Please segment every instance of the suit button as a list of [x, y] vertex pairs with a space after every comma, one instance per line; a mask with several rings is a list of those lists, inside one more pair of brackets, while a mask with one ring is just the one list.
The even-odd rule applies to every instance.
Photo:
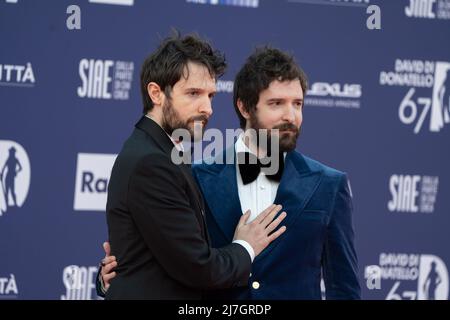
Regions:
[[259, 289], [260, 285], [259, 282], [255, 281], [252, 283], [253, 290], [254, 289], [256, 290]]
[[252, 277], [252, 273], [250, 273], [249, 277]]

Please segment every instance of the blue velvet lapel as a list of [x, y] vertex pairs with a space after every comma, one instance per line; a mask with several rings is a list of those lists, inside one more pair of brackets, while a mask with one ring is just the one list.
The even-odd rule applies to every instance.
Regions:
[[286, 233], [271, 243], [261, 254], [257, 256], [255, 261], [261, 259], [265, 256], [270, 253], [285, 236], [285, 235], [291, 231], [290, 226], [293, 226], [296, 220], [301, 214], [309, 200], [314, 193], [320, 182], [322, 177], [322, 171], [314, 170], [310, 168], [302, 155], [295, 151], [291, 151], [286, 155], [285, 162], [285, 167], [282, 178], [279, 185], [274, 203], [283, 205], [282, 211], [286, 212], [287, 216], [281, 224], [287, 227]]
[[226, 156], [235, 158], [234, 145], [217, 156], [215, 160], [222, 159], [222, 164], [214, 163], [207, 166], [207, 173], [202, 170], [197, 174], [198, 180], [204, 196], [212, 215], [228, 241], [231, 242], [233, 238], [235, 229], [242, 215], [242, 211], [238, 194], [236, 175], [236, 168], [235, 163], [231, 164], [226, 164]]

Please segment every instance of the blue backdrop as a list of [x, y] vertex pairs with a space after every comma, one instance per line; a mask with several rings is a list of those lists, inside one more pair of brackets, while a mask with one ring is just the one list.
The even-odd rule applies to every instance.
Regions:
[[[195, 31], [211, 40], [214, 46], [226, 53], [230, 68], [219, 83], [209, 128], [238, 128], [238, 121], [232, 105], [232, 88], [234, 75], [255, 46], [268, 43], [293, 53], [309, 78], [310, 90], [305, 103], [304, 120], [298, 150], [309, 156], [348, 173], [354, 200], [354, 223], [363, 299], [448, 299], [449, 232], [450, 222], [450, 53], [450, 0], [227, 0], [174, 0], [166, 1], [122, 0], [68, 1], [0, 0], [0, 277], [0, 299], [95, 299], [94, 278], [99, 260], [103, 257], [102, 243], [107, 237], [104, 209], [107, 182], [114, 157], [141, 114], [142, 106], [139, 87], [139, 70], [143, 60], [174, 27], [185, 33]], [[368, 5], [378, 5], [381, 29], [368, 29]]]

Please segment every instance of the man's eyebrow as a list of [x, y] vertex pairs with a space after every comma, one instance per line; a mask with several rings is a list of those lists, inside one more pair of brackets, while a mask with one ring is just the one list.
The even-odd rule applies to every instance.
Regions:
[[266, 101], [268, 102], [274, 102], [286, 100], [283, 98], [271, 98]]
[[[192, 87], [187, 87], [189, 88], [185, 88], [184, 91], [188, 92], [189, 91], [199, 91], [203, 92], [208, 90], [204, 88]], [[212, 91], [209, 93], [215, 95], [217, 92], [217, 90], [213, 90], [215, 91]]]

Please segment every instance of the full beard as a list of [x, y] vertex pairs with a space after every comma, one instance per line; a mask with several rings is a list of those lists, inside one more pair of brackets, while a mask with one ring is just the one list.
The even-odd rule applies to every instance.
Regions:
[[187, 120], [183, 121], [178, 113], [173, 106], [170, 101], [167, 100], [163, 106], [163, 110], [162, 127], [167, 134], [171, 136], [175, 130], [179, 129], [183, 129], [188, 131], [191, 138], [191, 142], [198, 140], [202, 137], [208, 121], [207, 117], [202, 115], [191, 117]]
[[[267, 142], [267, 154], [270, 155], [271, 153], [271, 143], [272, 138], [277, 138], [279, 142], [279, 153], [288, 152], [294, 150], [296, 146], [298, 138], [300, 134], [300, 129], [293, 124], [285, 123], [276, 126], [271, 129], [268, 129]], [[258, 131], [262, 129], [266, 129], [262, 126], [257, 117], [255, 113], [251, 113], [249, 121], [250, 121], [250, 127], [258, 132]], [[279, 129], [279, 137], [272, 134], [272, 129]], [[261, 144], [259, 140], [260, 136], [259, 134], [256, 136], [257, 140], [257, 145], [260, 146]], [[282, 132], [288, 130], [291, 132]]]

